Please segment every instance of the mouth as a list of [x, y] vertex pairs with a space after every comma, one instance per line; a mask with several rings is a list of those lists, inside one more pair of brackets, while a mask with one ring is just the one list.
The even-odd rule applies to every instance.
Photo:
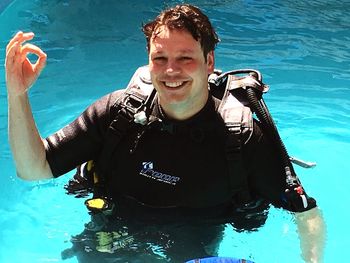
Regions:
[[177, 81], [171, 82], [165, 81], [161, 83], [167, 88], [174, 89], [178, 89], [183, 87], [187, 82], [188, 81]]

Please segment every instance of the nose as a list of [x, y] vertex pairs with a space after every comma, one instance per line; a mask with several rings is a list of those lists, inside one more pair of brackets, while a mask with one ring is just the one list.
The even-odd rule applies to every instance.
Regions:
[[179, 74], [181, 71], [181, 67], [180, 67], [178, 62], [175, 60], [168, 60], [167, 66], [166, 69], [166, 74], [171, 75], [169, 76]]

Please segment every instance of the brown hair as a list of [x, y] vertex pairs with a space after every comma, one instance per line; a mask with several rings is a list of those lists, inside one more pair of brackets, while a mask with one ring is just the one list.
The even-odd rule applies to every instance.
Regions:
[[146, 36], [147, 46], [148, 52], [150, 48], [150, 40], [157, 35], [157, 29], [162, 26], [165, 26], [170, 29], [182, 30], [186, 30], [192, 35], [195, 40], [200, 42], [205, 58], [209, 52], [214, 50], [217, 43], [220, 41], [214, 29], [207, 16], [197, 7], [188, 4], [176, 5], [175, 7], [165, 10], [158, 15], [156, 19], [144, 25], [142, 30]]

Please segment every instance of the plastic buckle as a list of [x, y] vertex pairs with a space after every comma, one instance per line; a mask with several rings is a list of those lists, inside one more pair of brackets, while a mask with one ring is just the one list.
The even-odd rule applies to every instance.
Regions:
[[108, 200], [105, 198], [104, 198], [98, 197], [100, 198], [95, 198], [87, 199], [85, 202], [85, 204], [88, 210], [94, 213], [98, 213], [111, 214], [113, 211], [114, 207], [114, 203], [109, 200]]
[[131, 93], [126, 99], [125, 104], [124, 104], [128, 111], [132, 112], [134, 114], [138, 113], [139, 111], [143, 110], [143, 108], [145, 104], [145, 99], [140, 96], [136, 96], [138, 95], [135, 93]]

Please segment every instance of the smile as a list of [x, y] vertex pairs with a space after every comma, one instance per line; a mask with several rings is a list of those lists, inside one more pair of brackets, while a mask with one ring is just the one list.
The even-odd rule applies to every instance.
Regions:
[[182, 82], [165, 82], [164, 84], [169, 87], [178, 87], [182, 85], [184, 83]]
[[174, 82], [163, 82], [164, 86], [171, 88], [178, 88], [183, 86], [186, 82], [182, 81], [178, 81]]

